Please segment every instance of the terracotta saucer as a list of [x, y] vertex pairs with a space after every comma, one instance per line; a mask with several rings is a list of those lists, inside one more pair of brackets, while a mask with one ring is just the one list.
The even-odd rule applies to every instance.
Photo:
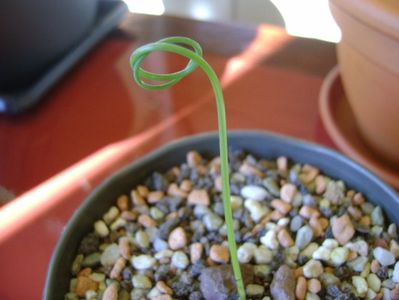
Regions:
[[399, 170], [396, 169], [382, 161], [372, 152], [361, 138], [355, 123], [354, 116], [345, 94], [342, 84], [338, 66], [335, 66], [329, 73], [323, 82], [320, 94], [319, 105], [320, 112], [323, 123], [329, 135], [340, 150], [352, 158], [365, 166], [374, 172], [387, 182], [391, 184], [394, 188], [399, 189]]

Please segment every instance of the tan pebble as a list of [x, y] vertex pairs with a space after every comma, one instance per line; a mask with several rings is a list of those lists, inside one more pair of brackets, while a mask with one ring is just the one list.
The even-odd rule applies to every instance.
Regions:
[[213, 261], [209, 256], [206, 260], [206, 265], [209, 266], [216, 266], [217, 264], [217, 263]]
[[215, 262], [220, 263], [227, 263], [229, 260], [229, 249], [222, 245], [213, 245], [210, 249], [210, 259]]
[[263, 177], [264, 175], [259, 169], [253, 166], [246, 162], [245, 162], [240, 166], [239, 171], [240, 173], [244, 175], [249, 176], [254, 175], [259, 177]]
[[300, 300], [304, 300], [306, 296], [307, 288], [307, 284], [306, 280], [303, 276], [299, 276], [297, 280], [295, 292], [296, 299]]
[[188, 196], [188, 203], [198, 205], [202, 205], [209, 206], [210, 202], [210, 199], [208, 194], [206, 190], [204, 189], [195, 189], [197, 190], [192, 190]]
[[202, 161], [202, 158], [200, 154], [196, 151], [189, 151], [186, 156], [187, 164], [191, 167], [196, 167], [200, 165]]
[[357, 208], [353, 206], [349, 206], [347, 210], [349, 214], [350, 214], [353, 219], [357, 221], [360, 220], [362, 216], [362, 212]]
[[299, 212], [299, 214], [303, 217], [307, 219], [314, 217], [318, 218], [320, 216], [320, 212], [316, 209], [309, 206], [302, 206], [302, 207]]
[[388, 249], [388, 243], [383, 239], [376, 239], [374, 242], [374, 246], [377, 247], [381, 247], [385, 249]]
[[215, 157], [210, 163], [210, 173], [213, 174], [220, 174], [221, 166], [221, 161], [220, 157]]
[[261, 220], [259, 223], [259, 224], [264, 225], [266, 225], [270, 221], [272, 217], [272, 213], [268, 213], [270, 214], [265, 215]]
[[321, 288], [321, 284], [319, 280], [315, 279], [309, 279], [307, 283], [307, 287], [310, 292], [316, 294], [320, 292]]
[[193, 185], [191, 181], [186, 179], [182, 181], [180, 185], [180, 189], [186, 192], [190, 192], [192, 189]]
[[156, 221], [151, 218], [150, 216], [143, 214], [141, 214], [138, 218], [138, 222], [143, 226], [147, 228], [148, 227], [155, 227], [157, 225]]
[[360, 205], [364, 203], [365, 202], [365, 198], [364, 197], [361, 193], [357, 193], [353, 196], [352, 201], [354, 204], [355, 205]]
[[278, 171], [282, 172], [286, 172], [288, 169], [288, 161], [287, 157], [281, 156], [277, 158], [277, 165]]
[[359, 220], [359, 224], [369, 226], [371, 225], [371, 218], [368, 216], [364, 216]]
[[394, 240], [391, 240], [390, 245], [390, 251], [395, 257], [397, 260], [399, 257], [399, 247], [398, 243]]
[[85, 297], [85, 295], [86, 291], [90, 290], [97, 291], [98, 287], [98, 283], [88, 277], [84, 276], [79, 276], [78, 278], [77, 276], [77, 281], [76, 285], [75, 292], [79, 297]]
[[375, 260], [372, 260], [370, 269], [372, 273], [377, 273], [380, 269], [381, 267], [377, 260], [373, 259]]
[[126, 237], [121, 237], [119, 240], [119, 251], [122, 257], [123, 257], [126, 259], [130, 259], [132, 254], [130, 242], [128, 238]]
[[297, 191], [297, 189], [295, 185], [290, 183], [286, 183], [281, 187], [280, 194], [281, 199], [286, 202], [290, 203], [292, 202]]
[[163, 199], [165, 195], [164, 196], [164, 192], [160, 191], [153, 191], [149, 193], [147, 197], [147, 201], [152, 204], [155, 203], [156, 203]]
[[169, 235], [168, 242], [169, 246], [172, 250], [176, 250], [181, 249], [185, 247], [187, 243], [187, 238], [185, 230], [181, 227], [176, 227]]
[[173, 294], [173, 290], [163, 281], [159, 281], [158, 283], [157, 281], [156, 288], [163, 294], [167, 294], [171, 295]]
[[278, 238], [279, 243], [285, 248], [288, 248], [294, 245], [294, 242], [290, 234], [289, 233], [286, 229], [283, 229], [279, 231], [277, 236]]
[[307, 184], [315, 180], [316, 176], [319, 175], [319, 169], [316, 168], [308, 164], [305, 164], [302, 168], [303, 176], [301, 177], [304, 183]]
[[324, 271], [328, 273], [334, 273], [335, 269], [331, 267], [328, 266], [324, 268]]
[[259, 224], [261, 223], [257, 224], [256, 224], [251, 231], [252, 236], [253, 235], [255, 235], [259, 232], [265, 228], [264, 225], [265, 224]]
[[104, 291], [103, 295], [102, 300], [118, 300], [118, 287], [116, 283], [111, 283]]
[[324, 193], [326, 189], [327, 184], [324, 176], [320, 175], [317, 175], [315, 179], [315, 189], [316, 193], [320, 195]]
[[92, 269], [88, 267], [87, 267], [83, 269], [77, 274], [77, 277], [87, 277], [92, 273]]
[[304, 275], [303, 271], [303, 267], [299, 267], [295, 269], [295, 278], [299, 278], [299, 277]]
[[323, 230], [327, 229], [329, 226], [329, 220], [323, 217], [318, 219], [320, 224], [321, 224]]
[[120, 195], [122, 196], [119, 196], [117, 200], [117, 204], [118, 208], [122, 211], [124, 211], [128, 210], [129, 200], [128, 196], [124, 195]]
[[160, 264], [170, 264], [171, 260], [169, 257], [162, 257], [164, 258], [160, 258], [159, 261]]
[[126, 266], [126, 262], [125, 258], [121, 257], [116, 261], [116, 262], [111, 271], [110, 276], [111, 279], [119, 279], [122, 271], [125, 266]]
[[342, 245], [346, 244], [353, 236], [355, 232], [352, 222], [350, 218], [347, 214], [345, 214], [340, 217], [336, 218], [335, 218], [333, 223], [332, 224], [332, 232], [335, 239]]
[[274, 221], [277, 221], [284, 217], [284, 214], [283, 214], [277, 210], [273, 210], [270, 215], [270, 219]]
[[145, 199], [141, 196], [139, 192], [135, 190], [134, 189], [131, 193], [131, 197], [133, 205], [138, 206], [146, 204], [146, 203]]
[[223, 186], [222, 177], [220, 176], [216, 176], [216, 178], [214, 180], [214, 185], [216, 190], [220, 192], [223, 190]]
[[171, 295], [167, 294], [161, 294], [163, 295], [158, 295], [154, 297], [151, 298], [151, 300], [172, 300], [172, 299]]
[[207, 174], [208, 169], [207, 168], [207, 167], [203, 165], [200, 165], [196, 167], [196, 169], [199, 175], [202, 176], [206, 174]]
[[292, 207], [291, 204], [288, 203], [282, 200], [279, 199], [275, 199], [271, 201], [270, 205], [281, 213], [285, 215], [290, 211]]
[[200, 243], [193, 243], [195, 244], [191, 244], [190, 249], [190, 259], [192, 264], [194, 264], [200, 260], [202, 256], [203, 252], [203, 245]]
[[135, 221], [137, 218], [138, 217], [138, 213], [134, 211], [123, 211], [121, 214], [121, 218], [127, 221]]
[[170, 213], [166, 216], [166, 220], [170, 220], [178, 218], [178, 213], [179, 212], [175, 211]]
[[314, 234], [316, 237], [320, 237], [324, 232], [323, 233], [323, 228], [318, 218], [316, 217], [311, 217], [309, 221], [309, 224], [313, 230]]
[[187, 197], [187, 193], [179, 188], [177, 184], [175, 183], [173, 183], [169, 185], [168, 190], [168, 195], [174, 196], [177, 197], [185, 198]]
[[348, 190], [346, 193], [346, 197], [350, 198], [351, 200], [353, 198], [356, 193], [354, 190]]
[[138, 192], [140, 196], [145, 198], [147, 197], [149, 193], [149, 189], [145, 186], [144, 185], [140, 185], [138, 186], [137, 187], [137, 192]]

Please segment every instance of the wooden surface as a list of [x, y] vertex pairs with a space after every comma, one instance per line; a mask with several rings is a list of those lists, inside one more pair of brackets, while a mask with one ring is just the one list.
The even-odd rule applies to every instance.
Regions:
[[[41, 105], [24, 115], [16, 117], [0, 117], [0, 184], [21, 196], [0, 210], [0, 250], [1, 278], [0, 299], [40, 299], [51, 254], [63, 228], [73, 212], [98, 183], [115, 171], [169, 141], [192, 134], [217, 129], [215, 103], [209, 83], [202, 72], [197, 71], [170, 90], [160, 92], [144, 91], [133, 82], [128, 60], [131, 51], [140, 45], [171, 35], [182, 35], [196, 39], [204, 48], [205, 57], [215, 69], [221, 81], [225, 95], [229, 128], [253, 128], [272, 131], [331, 146], [331, 142], [321, 125], [318, 109], [318, 95], [324, 76], [336, 64], [334, 44], [288, 36], [282, 29], [265, 25], [254, 28], [232, 25], [192, 21], [178, 18], [129, 15], [120, 27], [111, 34], [51, 91]], [[185, 66], [185, 59], [171, 55], [160, 54], [149, 57], [146, 64], [150, 69], [162, 72], [175, 71]]]

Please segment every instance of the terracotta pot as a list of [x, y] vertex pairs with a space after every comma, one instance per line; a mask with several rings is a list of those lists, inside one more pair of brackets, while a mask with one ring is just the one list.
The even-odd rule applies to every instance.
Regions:
[[355, 116], [358, 127], [363, 138], [370, 147], [378, 156], [399, 168], [399, 120], [397, 116], [399, 109], [399, 1], [393, 0], [378, 1], [374, 0], [330, 0], [330, 7], [335, 18], [342, 31], [342, 40], [337, 47], [337, 52], [344, 88]]

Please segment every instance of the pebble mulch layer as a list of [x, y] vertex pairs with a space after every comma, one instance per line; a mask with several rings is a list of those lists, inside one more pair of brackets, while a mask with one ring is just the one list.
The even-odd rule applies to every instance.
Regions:
[[[272, 160], [259, 159], [249, 154], [238, 151], [230, 153], [232, 204], [239, 261], [242, 269], [248, 299], [304, 299], [308, 300], [327, 299], [349, 300], [358, 299], [384, 299], [399, 300], [399, 249], [397, 227], [386, 220], [380, 207], [367, 202], [364, 195], [346, 187], [344, 182], [328, 177], [313, 166], [296, 164], [283, 157]], [[151, 299], [156, 300], [185, 299], [193, 300], [208, 299], [237, 299], [228, 249], [221, 194], [220, 159], [205, 160], [198, 152], [188, 152], [186, 162], [162, 174], [155, 172], [141, 185], [134, 187], [128, 195], [121, 195], [110, 209], [94, 224], [93, 231], [82, 240], [71, 269], [70, 291], [64, 297], [69, 300], [84, 299], [125, 300]]]

